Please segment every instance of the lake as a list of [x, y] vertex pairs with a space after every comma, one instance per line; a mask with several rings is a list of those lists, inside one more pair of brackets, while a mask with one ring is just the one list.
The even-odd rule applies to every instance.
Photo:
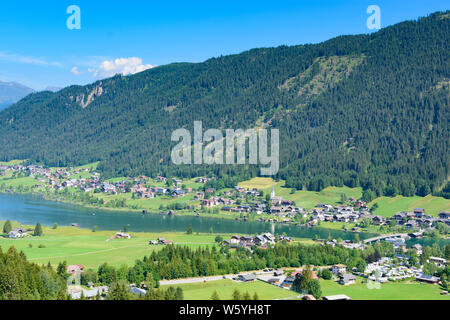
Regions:
[[[277, 223], [249, 222], [226, 219], [205, 218], [190, 216], [173, 216], [153, 214], [142, 214], [134, 212], [124, 212], [87, 208], [70, 204], [44, 200], [40, 197], [27, 195], [20, 195], [0, 194], [0, 220], [14, 220], [26, 225], [35, 225], [38, 221], [43, 225], [51, 226], [55, 223], [61, 226], [69, 226], [73, 223], [77, 223], [82, 228], [92, 229], [95, 225], [100, 230], [121, 230], [126, 225], [129, 231], [140, 232], [163, 232], [174, 231], [183, 232], [187, 230], [189, 225], [192, 225], [194, 232], [208, 233], [211, 227], [215, 233], [235, 233], [252, 235], [258, 233], [270, 232], [274, 234], [286, 233], [289, 237], [312, 238], [317, 235], [321, 238], [339, 238], [351, 240], [355, 237], [353, 233], [336, 230], [320, 228], [310, 228], [293, 226]], [[374, 236], [373, 234], [360, 234], [361, 240]]]

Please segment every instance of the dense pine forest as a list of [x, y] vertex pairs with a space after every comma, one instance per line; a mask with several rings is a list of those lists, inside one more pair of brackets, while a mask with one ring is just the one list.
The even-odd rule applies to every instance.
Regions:
[[415, 21], [403, 22], [368, 35], [343, 36], [318, 44], [255, 49], [240, 54], [215, 58], [199, 63], [179, 63], [157, 67], [135, 75], [125, 77], [120, 75], [85, 86], [71, 86], [56, 93], [50, 92], [33, 93], [0, 114], [0, 160], [24, 159], [50, 166], [82, 165], [100, 160], [99, 169], [106, 177], [118, 176], [159, 175], [186, 177], [213, 175], [226, 179], [231, 176], [243, 180], [258, 175], [259, 166], [213, 165], [176, 166], [171, 164], [170, 153], [175, 143], [171, 141], [172, 131], [179, 128], [192, 129], [194, 121], [203, 121], [203, 128], [240, 129], [263, 127], [280, 129], [280, 171], [275, 178], [287, 180], [287, 186], [299, 189], [320, 190], [328, 186], [363, 186], [367, 198], [383, 195], [426, 195], [432, 192], [449, 198], [450, 134], [448, 125], [450, 117], [450, 56], [448, 45], [450, 41], [450, 12], [440, 12]]

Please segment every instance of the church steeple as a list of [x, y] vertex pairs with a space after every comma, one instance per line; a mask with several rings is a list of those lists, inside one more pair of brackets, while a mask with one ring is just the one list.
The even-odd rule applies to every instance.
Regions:
[[272, 200], [275, 196], [275, 194], [274, 185], [272, 185], [272, 189], [271, 196]]

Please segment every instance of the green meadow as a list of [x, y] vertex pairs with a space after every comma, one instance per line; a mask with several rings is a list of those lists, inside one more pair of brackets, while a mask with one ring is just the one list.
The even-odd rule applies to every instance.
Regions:
[[[114, 266], [119, 266], [123, 264], [130, 266], [133, 265], [136, 259], [141, 259], [145, 256], [150, 254], [154, 250], [160, 250], [163, 246], [147, 244], [151, 240], [155, 240], [160, 237], [173, 241], [175, 245], [185, 245], [190, 247], [209, 246], [215, 246], [214, 239], [216, 235], [206, 234], [196, 234], [188, 235], [184, 233], [137, 233], [129, 232], [131, 239], [115, 239], [107, 241], [111, 236], [115, 235], [115, 231], [99, 231], [93, 232], [87, 229], [82, 229], [70, 227], [59, 227], [55, 230], [48, 227], [44, 227], [44, 235], [40, 237], [27, 237], [19, 239], [0, 238], [0, 246], [3, 250], [7, 250], [11, 245], [23, 251], [30, 261], [40, 264], [46, 264], [50, 262], [55, 265], [64, 260], [69, 264], [81, 264], [88, 268], [96, 268], [105, 262]], [[13, 227], [20, 226], [14, 222]], [[3, 221], [0, 225], [3, 228]]]
[[438, 285], [426, 284], [415, 281], [397, 282], [389, 282], [381, 285], [379, 289], [374, 288], [370, 289], [367, 285], [366, 280], [358, 277], [356, 283], [345, 286], [339, 284], [331, 280], [320, 280], [322, 292], [322, 296], [327, 296], [331, 295], [344, 294], [355, 300], [450, 300], [450, 296], [445, 296], [440, 294], [442, 290]]
[[[319, 192], [303, 190], [291, 193], [292, 189], [284, 187], [285, 181], [275, 181], [270, 178], [253, 178], [253, 179], [240, 183], [239, 186], [250, 189], [254, 188], [263, 190], [265, 194], [271, 193], [273, 185], [275, 190], [276, 195], [288, 200], [295, 201], [296, 205], [308, 209], [314, 208], [319, 203], [324, 203], [333, 205], [337, 205], [341, 204], [341, 195], [344, 194], [349, 198], [359, 199], [362, 195], [362, 188], [334, 187], [328, 187]], [[411, 211], [415, 208], [424, 208], [427, 214], [435, 216], [439, 213], [445, 211], [450, 211], [450, 200], [440, 197], [429, 195], [425, 197], [416, 196], [412, 197], [395, 196], [397, 197], [380, 197], [372, 201], [369, 205], [378, 204], [378, 208], [375, 210], [375, 214], [387, 217], [391, 216], [400, 211]]]
[[372, 205], [377, 203], [379, 207], [375, 210], [375, 214], [387, 217], [392, 215], [400, 211], [411, 211], [415, 208], [424, 208], [426, 214], [430, 214], [436, 216], [441, 212], [446, 211], [450, 211], [450, 200], [443, 198], [430, 195], [424, 197], [415, 196], [413, 197], [408, 197], [398, 196], [390, 198], [391, 197], [381, 197], [376, 199], [369, 204]]
[[183, 288], [184, 300], [209, 300], [214, 291], [217, 291], [218, 295], [221, 300], [232, 300], [232, 295], [234, 290], [237, 289], [243, 294], [247, 291], [253, 300], [254, 293], [258, 294], [259, 299], [263, 300], [286, 299], [290, 298], [294, 299], [299, 295], [295, 292], [274, 286], [258, 280], [253, 282], [240, 282], [228, 279], [218, 280], [199, 283], [193, 283], [176, 285], [175, 287], [179, 287]]

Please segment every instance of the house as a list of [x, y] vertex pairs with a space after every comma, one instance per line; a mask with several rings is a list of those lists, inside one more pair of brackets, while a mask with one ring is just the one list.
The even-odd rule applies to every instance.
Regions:
[[442, 212], [438, 214], [439, 219], [446, 220], [450, 220], [450, 212]]
[[238, 277], [240, 281], [247, 282], [256, 280], [256, 276], [253, 274], [243, 274], [245, 275], [240, 274]]
[[340, 274], [345, 274], [346, 272], [346, 266], [342, 264], [337, 264], [332, 266], [332, 273], [337, 275]]
[[423, 273], [422, 273], [417, 276], [416, 275], [416, 280], [421, 282], [425, 282], [433, 284], [437, 284], [440, 280], [440, 278], [438, 277], [427, 275]]
[[295, 280], [295, 278], [293, 277], [286, 277], [282, 284], [281, 285], [282, 287], [287, 288], [291, 288], [292, 285]]
[[275, 276], [281, 276], [285, 273], [281, 270], [275, 270], [273, 274]]
[[[302, 271], [296, 271], [291, 274], [291, 277], [297, 278], [301, 278], [303, 274]], [[318, 277], [315, 271], [311, 271], [312, 275], [312, 279], [318, 279]]]
[[231, 238], [230, 242], [234, 244], [238, 244], [240, 241], [240, 237], [236, 235], [233, 235]]
[[203, 199], [201, 204], [206, 207], [213, 207], [218, 205], [217, 201], [214, 199]]
[[302, 300], [316, 300], [316, 299], [313, 295], [309, 294], [305, 295], [302, 297]]
[[266, 281], [270, 284], [277, 285], [278, 285], [280, 279], [278, 278], [271, 278]]
[[129, 290], [133, 293], [138, 295], [142, 297], [146, 295], [146, 290], [139, 288], [134, 285], [131, 285], [129, 288]]
[[429, 261], [434, 263], [438, 266], [441, 267], [446, 266], [444, 265], [448, 262], [446, 262], [446, 259], [438, 257], [435, 257], [431, 256], [430, 258], [429, 256]]
[[426, 209], [420, 208], [415, 208], [413, 212], [415, 217], [418, 218], [422, 218], [424, 216], [425, 210]]
[[422, 246], [420, 244], [416, 244], [411, 247], [416, 251], [417, 255], [421, 255], [423, 251], [422, 250]]
[[27, 235], [27, 232], [23, 229], [19, 228], [15, 228], [17, 229], [12, 230], [8, 233], [8, 237], [11, 238], [19, 238], [23, 237]]
[[83, 272], [84, 270], [84, 266], [79, 264], [75, 264], [77, 265], [69, 265], [67, 268], [67, 273], [72, 273], [70, 274], [74, 275], [79, 272]]
[[339, 284], [345, 285], [354, 284], [356, 280], [356, 278], [353, 274], [347, 273], [345, 274], [340, 276]]
[[264, 236], [260, 235], [256, 236], [253, 240], [253, 242], [257, 245], [262, 245], [266, 243], [267, 241], [267, 240]]
[[116, 239], [130, 239], [131, 237], [130, 235], [122, 232], [117, 232], [115, 236]]
[[408, 220], [406, 224], [405, 225], [406, 228], [409, 229], [417, 228], [419, 227], [419, 223], [418, 225], [417, 221], [413, 220]]
[[374, 216], [372, 219], [373, 223], [377, 225], [380, 225], [384, 223], [385, 222], [385, 218], [381, 216]]

